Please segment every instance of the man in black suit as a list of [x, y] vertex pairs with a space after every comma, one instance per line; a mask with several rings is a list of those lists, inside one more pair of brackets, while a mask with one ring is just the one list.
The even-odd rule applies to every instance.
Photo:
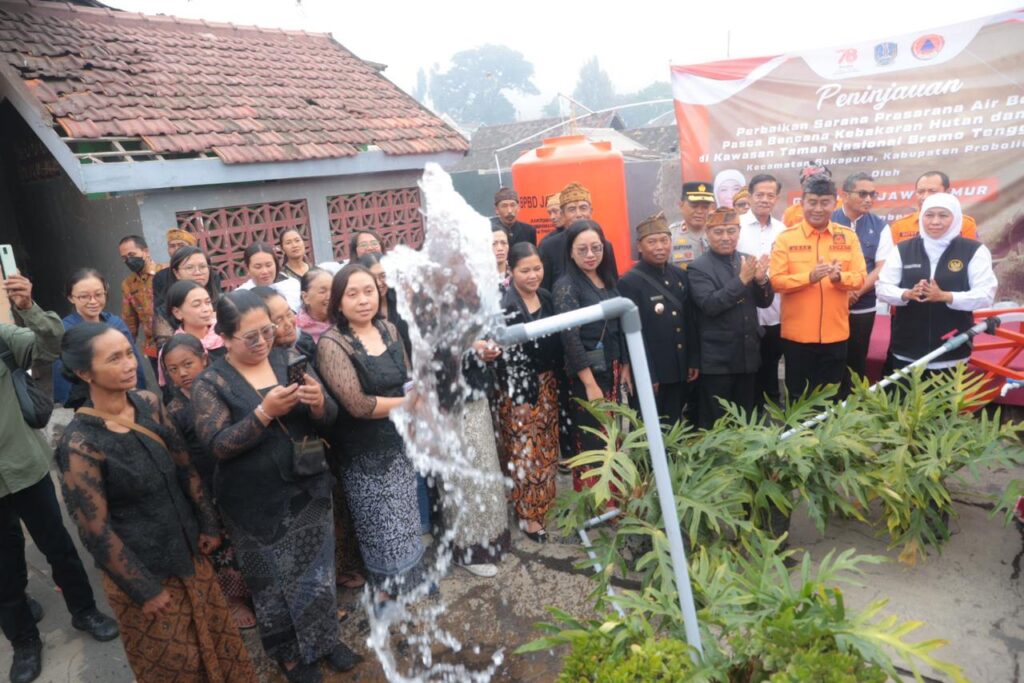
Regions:
[[754, 409], [757, 384], [757, 372], [760, 366], [760, 337], [763, 332], [759, 324], [757, 309], [770, 307], [773, 299], [773, 292], [768, 276], [769, 255], [759, 257], [738, 253], [737, 246], [740, 228], [738, 216], [733, 209], [719, 208], [709, 216], [706, 231], [710, 250], [695, 260], [687, 269], [693, 302], [697, 310], [701, 355], [700, 426], [709, 429], [725, 412], [718, 398], [730, 401], [749, 413]]
[[492, 219], [492, 225], [503, 227], [510, 235], [510, 247], [520, 242], [529, 242], [536, 245], [536, 229], [532, 226], [517, 220], [519, 208], [519, 201], [518, 194], [510, 188], [502, 187], [494, 195], [495, 215]]
[[692, 384], [698, 378], [699, 356], [687, 272], [669, 263], [672, 250], [671, 232], [665, 216], [661, 213], [646, 219], [635, 229], [640, 261], [620, 279], [618, 286], [621, 294], [634, 302], [640, 310], [643, 337], [652, 382], [655, 388], [658, 412], [666, 424], [674, 424], [682, 417], [684, 406], [690, 399]]

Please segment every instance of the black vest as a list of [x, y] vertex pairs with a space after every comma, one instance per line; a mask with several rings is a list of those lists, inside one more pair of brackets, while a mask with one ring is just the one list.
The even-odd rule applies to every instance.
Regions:
[[[962, 332], [974, 325], [973, 312], [952, 310], [944, 303], [910, 301], [897, 311], [892, 320], [892, 353], [905, 358], [916, 359], [943, 345], [943, 337], [953, 331]], [[934, 278], [944, 292], [961, 292], [969, 290], [968, 266], [981, 242], [957, 236], [944, 251], [936, 268]], [[911, 289], [921, 280], [931, 280], [931, 269], [922, 238], [919, 236], [898, 244], [902, 265], [901, 288]], [[939, 361], [967, 359], [971, 353], [971, 344], [968, 343], [940, 357]]]

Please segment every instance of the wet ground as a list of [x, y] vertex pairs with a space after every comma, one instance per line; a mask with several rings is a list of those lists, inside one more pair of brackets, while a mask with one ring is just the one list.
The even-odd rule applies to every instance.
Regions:
[[[1019, 683], [1024, 680], [1024, 587], [1021, 578], [1024, 535], [1016, 526], [1004, 527], [1001, 520], [991, 519], [982, 496], [999, 490], [1008, 479], [1024, 477], [1024, 472], [991, 474], [981, 483], [960, 487], [956, 495], [958, 518], [954, 523], [954, 535], [941, 553], [911, 568], [896, 563], [897, 550], [887, 551], [884, 541], [863, 524], [835, 522], [823, 537], [799, 511], [793, 518], [792, 543], [821, 558], [831, 548], [856, 547], [860, 552], [887, 555], [893, 562], [867, 568], [862, 587], [845, 587], [847, 605], [862, 606], [883, 596], [890, 599], [889, 613], [926, 622], [913, 639], [940, 637], [952, 642], [934, 654], [962, 666], [970, 680], [980, 683]], [[512, 650], [537, 636], [531, 625], [547, 617], [544, 607], [552, 604], [579, 616], [589, 616], [591, 584], [584, 573], [572, 566], [584, 556], [578, 543], [535, 544], [515, 530], [513, 548], [494, 579], [478, 578], [457, 567], [441, 584], [441, 598], [449, 607], [442, 623], [467, 645], [460, 653], [446, 655], [463, 664], [485, 666], [495, 651], [503, 648], [504, 658], [493, 681], [553, 682], [560, 667], [560, 651], [513, 655]], [[47, 610], [40, 627], [45, 640], [43, 682], [127, 683], [134, 680], [119, 642], [98, 643], [72, 629], [61, 599], [50, 578], [49, 567], [35, 546], [28, 542], [29, 591]], [[340, 594], [340, 603], [352, 612], [342, 626], [346, 642], [365, 653], [368, 624], [354, 590]], [[353, 673], [325, 676], [326, 681], [384, 681], [380, 666], [371, 655]], [[258, 662], [263, 681], [284, 681], [271, 662], [260, 656]], [[0, 677], [6, 676], [12, 652], [6, 641], [0, 641]], [[97, 570], [86, 560], [101, 607], [106, 609]], [[261, 652], [254, 629], [243, 632], [252, 652]], [[405, 650], [398, 635], [392, 639], [399, 653]]]

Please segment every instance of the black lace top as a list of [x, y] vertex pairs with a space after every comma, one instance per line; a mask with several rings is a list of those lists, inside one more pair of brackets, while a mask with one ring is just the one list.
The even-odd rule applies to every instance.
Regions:
[[322, 335], [318, 344], [318, 355], [326, 387], [348, 414], [348, 418], [338, 428], [345, 436], [336, 433], [333, 443], [332, 451], [342, 467], [359, 467], [365, 472], [381, 471], [389, 466], [392, 460], [404, 454], [404, 441], [387, 415], [379, 418], [370, 417], [377, 404], [377, 397], [399, 397], [403, 395], [403, 385], [408, 379], [404, 349], [395, 327], [391, 323], [378, 320], [376, 324], [387, 350], [378, 356], [369, 355], [361, 342], [353, 335], [333, 327]]
[[[498, 385], [502, 392], [511, 397], [515, 404], [527, 403], [534, 404], [538, 401], [539, 384], [538, 377], [543, 373], [557, 370], [563, 363], [560, 334], [552, 334], [517, 346], [506, 348], [498, 362]], [[542, 288], [537, 292], [541, 307], [532, 314], [513, 285], [504, 294], [502, 303], [507, 324], [527, 323], [555, 315], [552, 295]]]
[[[561, 332], [561, 339], [565, 355], [567, 373], [571, 378], [592, 365], [586, 357], [586, 353], [601, 346], [605, 352], [605, 365], [610, 369], [614, 361], [629, 362], [618, 319], [590, 323]], [[556, 283], [553, 292], [555, 312], [562, 313], [593, 305], [620, 295], [616, 287], [597, 288], [575, 264], [570, 263], [565, 273]]]
[[190, 399], [183, 394], [179, 389], [175, 388], [172, 392], [172, 398], [166, 406], [167, 414], [183, 438], [193, 464], [200, 476], [208, 492], [212, 492], [212, 483], [216, 462], [214, 458], [208, 453], [199, 440], [195, 427], [195, 414]]
[[[323, 419], [315, 420], [305, 404], [299, 404], [287, 415], [264, 426], [254, 412], [262, 398], [261, 394], [224, 359], [218, 359], [194, 381], [191, 392], [193, 410], [198, 417], [196, 431], [201, 444], [217, 462], [213, 483], [213, 490], [221, 513], [235, 525], [253, 535], [273, 540], [286, 531], [282, 525], [293, 497], [320, 490], [329, 472], [301, 478], [294, 473], [292, 439], [313, 438], [328, 431], [337, 419], [337, 404], [326, 394]], [[269, 360], [279, 383], [287, 383], [287, 351], [276, 348], [271, 351]], [[308, 374], [317, 377], [309, 368]]]
[[147, 392], [129, 392], [128, 397], [135, 410], [135, 422], [161, 436], [168, 448], [137, 432], [120, 433], [109, 430], [102, 419], [77, 413], [64, 432], [55, 457], [62, 474], [62, 486], [68, 510], [78, 527], [83, 542], [101, 569], [135, 602], [141, 604], [162, 592], [161, 580], [172, 576], [185, 577], [193, 574], [193, 557], [198, 554], [198, 533], [218, 534], [216, 517], [180, 434], [162, 413], [157, 397]]

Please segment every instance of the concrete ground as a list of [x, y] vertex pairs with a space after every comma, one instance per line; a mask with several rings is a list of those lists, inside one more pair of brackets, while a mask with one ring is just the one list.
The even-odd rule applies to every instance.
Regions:
[[[1024, 532], [990, 517], [981, 496], [997, 491], [1008, 479], [1024, 477], [1024, 472], [990, 474], [982, 483], [963, 487], [956, 493], [958, 518], [954, 523], [954, 534], [942, 553], [909, 568], [896, 562], [897, 550], [887, 551], [885, 543], [863, 524], [835, 521], [823, 537], [799, 510], [793, 519], [792, 542], [818, 558], [831, 549], [857, 548], [859, 552], [886, 555], [892, 562], [867, 568], [862, 587], [844, 586], [848, 606], [857, 608], [883, 597], [891, 600], [885, 613], [925, 622], [913, 640], [939, 637], [951, 643], [933, 654], [961, 665], [969, 679], [978, 683], [1019, 683], [1024, 680], [1024, 587], [1020, 574], [1024, 547]], [[513, 550], [501, 565], [497, 578], [481, 580], [458, 568], [441, 583], [442, 598], [449, 608], [443, 623], [469, 647], [451, 659], [482, 668], [496, 649], [504, 647], [505, 657], [493, 681], [553, 682], [560, 667], [561, 652], [541, 652], [523, 656], [511, 654], [515, 648], [537, 636], [531, 625], [547, 617], [544, 607], [553, 604], [579, 616], [589, 615], [591, 582], [572, 565], [582, 557], [582, 547], [573, 543], [535, 544], [515, 531]], [[119, 641], [98, 643], [71, 628], [61, 597], [51, 581], [48, 565], [34, 545], [28, 543], [29, 591], [47, 610], [40, 627], [45, 641], [42, 682], [128, 683], [134, 679]], [[338, 598], [343, 606], [352, 606], [352, 615], [342, 624], [345, 641], [366, 653], [367, 620], [355, 605], [359, 595], [347, 591]], [[384, 681], [379, 664], [370, 656], [354, 673], [324, 677], [328, 681]], [[263, 681], [284, 681], [263, 655], [253, 629], [243, 633], [252, 652], [258, 652], [258, 665]], [[107, 610], [97, 569], [81, 549], [102, 609]], [[5, 677], [12, 659], [8, 642], [0, 641], [0, 677]], [[939, 681], [944, 677], [933, 672], [925, 672]], [[403, 649], [396, 636], [397, 651]]]

